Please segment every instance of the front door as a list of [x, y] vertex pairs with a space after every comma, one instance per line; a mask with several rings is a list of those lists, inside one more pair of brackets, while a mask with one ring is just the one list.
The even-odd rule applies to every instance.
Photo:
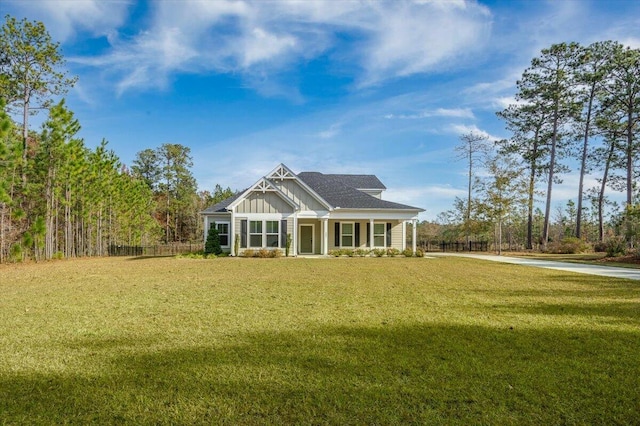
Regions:
[[300, 254], [313, 254], [313, 237], [314, 229], [313, 225], [300, 225], [300, 245], [299, 243], [300, 250]]

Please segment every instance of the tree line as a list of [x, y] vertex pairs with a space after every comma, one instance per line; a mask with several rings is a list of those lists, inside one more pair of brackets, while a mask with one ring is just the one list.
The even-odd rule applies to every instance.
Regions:
[[[640, 110], [640, 50], [627, 47], [615, 41], [600, 41], [585, 47], [577, 43], [559, 43], [541, 51], [517, 82], [514, 102], [497, 114], [511, 135], [508, 139], [490, 141], [488, 135], [474, 132], [462, 136], [457, 152], [468, 167], [468, 195], [466, 199], [456, 198], [453, 209], [439, 215], [440, 234], [454, 239], [489, 238], [501, 246], [503, 229], [507, 231], [511, 242], [522, 248], [547, 250], [549, 243], [557, 244], [562, 238], [574, 238], [599, 245], [612, 238], [623, 239], [629, 247], [635, 247], [640, 213], [636, 183]], [[580, 181], [574, 198], [563, 207], [552, 210], [553, 190], [565, 174], [576, 171]], [[613, 191], [624, 194], [625, 202], [621, 205], [610, 197]], [[596, 177], [597, 184], [591, 187], [584, 186], [586, 176]]]
[[[146, 149], [138, 153], [131, 169], [123, 164], [104, 140], [92, 149], [77, 135], [81, 127], [62, 97], [76, 83], [77, 77], [68, 77], [59, 44], [53, 41], [42, 23], [15, 19], [8, 15], [0, 31], [0, 262], [105, 255], [110, 245], [148, 245], [179, 242], [202, 242], [203, 229], [197, 213], [210, 205], [233, 194], [230, 188], [224, 189], [217, 184], [213, 192], [198, 190], [190, 169], [192, 162], [189, 148], [178, 144], [164, 144], [155, 149]], [[39, 130], [32, 130], [29, 125], [29, 118], [41, 110], [49, 114]]]

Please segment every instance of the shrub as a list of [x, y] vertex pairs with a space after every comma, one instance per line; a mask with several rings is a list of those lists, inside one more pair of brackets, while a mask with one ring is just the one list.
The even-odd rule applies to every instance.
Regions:
[[213, 254], [218, 255], [222, 253], [220, 241], [219, 234], [214, 222], [210, 227], [208, 231], [204, 251], [205, 254]]
[[12, 244], [10, 248], [10, 256], [13, 262], [22, 262], [23, 258], [23, 253], [22, 246], [19, 244]]
[[626, 240], [622, 237], [613, 237], [606, 241], [606, 253], [608, 257], [615, 257], [623, 255], [626, 253]]
[[386, 254], [386, 250], [384, 249], [380, 249], [381, 248], [377, 249], [373, 249], [373, 254], [377, 257], [381, 257], [385, 255]]
[[286, 237], [285, 252], [286, 257], [289, 257], [290, 250], [292, 243], [292, 237], [290, 233], [288, 233]]
[[255, 256], [261, 258], [267, 258], [272, 257], [271, 254], [271, 250], [265, 248], [261, 248], [256, 252]]
[[408, 248], [404, 250], [403, 250], [402, 254], [406, 257], [413, 257], [413, 250], [412, 250]]
[[395, 257], [401, 254], [400, 250], [396, 248], [391, 248], [387, 249], [387, 255], [393, 257]]
[[176, 258], [195, 259], [197, 259], [216, 258], [216, 255], [212, 254], [207, 255], [203, 252], [205, 251], [196, 251], [192, 252], [184, 253], [176, 255]]
[[424, 251], [420, 249], [417, 249], [415, 253], [415, 256], [418, 257], [424, 257]]
[[590, 246], [584, 241], [578, 238], [572, 237], [567, 237], [558, 242], [554, 242], [549, 244], [547, 251], [550, 253], [559, 254], [576, 254], [584, 252], [589, 250]]
[[247, 257], [248, 258], [253, 257], [256, 255], [255, 250], [251, 249], [245, 249], [242, 254], [243, 257]]
[[364, 257], [370, 254], [372, 252], [368, 249], [366, 249], [358, 248], [353, 251], [353, 255], [355, 256]]
[[596, 242], [593, 246], [595, 252], [606, 252], [607, 250], [607, 243], [603, 241], [599, 241], [601, 242]]
[[282, 257], [283, 253], [281, 249], [275, 248], [277, 249], [270, 250], [270, 255], [269, 257], [273, 258], [277, 258]]

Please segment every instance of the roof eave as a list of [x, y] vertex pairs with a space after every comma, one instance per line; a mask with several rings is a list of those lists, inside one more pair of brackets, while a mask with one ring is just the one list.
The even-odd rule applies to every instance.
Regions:
[[347, 208], [335, 207], [335, 210], [346, 211], [360, 211], [364, 210], [369, 211], [379, 211], [400, 212], [423, 212], [427, 210], [420, 208]]

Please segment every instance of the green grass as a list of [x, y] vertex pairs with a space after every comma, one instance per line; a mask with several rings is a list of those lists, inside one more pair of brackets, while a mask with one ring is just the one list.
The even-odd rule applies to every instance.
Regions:
[[98, 423], [103, 424], [387, 424], [637, 424], [640, 417], [640, 285], [635, 282], [461, 258], [218, 259], [206, 260], [163, 258], [132, 259], [110, 258], [0, 267], [0, 424]]

